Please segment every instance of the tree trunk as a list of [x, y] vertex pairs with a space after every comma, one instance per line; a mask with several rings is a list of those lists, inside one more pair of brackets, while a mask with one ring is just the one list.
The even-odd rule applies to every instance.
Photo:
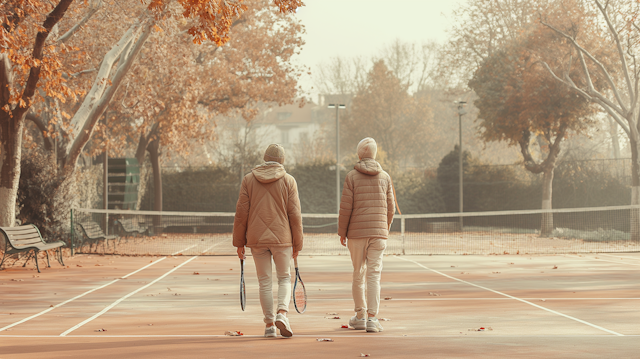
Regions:
[[616, 160], [620, 158], [620, 148], [618, 132], [618, 124], [610, 117], [608, 117], [610, 125], [610, 133], [612, 144], [612, 151], [613, 156]]
[[[630, 144], [632, 161], [631, 184], [631, 205], [638, 206], [640, 205], [640, 165], [638, 155], [640, 151], [638, 147], [640, 145], [637, 140], [634, 139], [633, 136], [629, 136], [629, 140]], [[632, 208], [630, 222], [631, 226], [630, 230], [631, 236], [631, 240], [640, 241], [640, 208]]]
[[0, 141], [2, 144], [0, 150], [0, 226], [4, 226], [11, 227], [15, 225], [15, 211], [20, 173], [20, 164], [22, 144], [22, 135], [24, 124], [24, 119], [11, 118], [7, 112], [0, 110]]
[[541, 224], [541, 237], [551, 237], [554, 229], [553, 222], [553, 213], [551, 212], [552, 206], [552, 185], [554, 174], [554, 167], [552, 167], [543, 172], [542, 205], [542, 211], [543, 209]]
[[[154, 139], [151, 143], [150, 141], [148, 148], [150, 156], [150, 160], [152, 165], [154, 189], [154, 202], [153, 211], [162, 211], [163, 207], [162, 192], [162, 184], [159, 148], [159, 139]], [[154, 234], [157, 235], [162, 234], [163, 231], [162, 218], [159, 214], [154, 217]]]

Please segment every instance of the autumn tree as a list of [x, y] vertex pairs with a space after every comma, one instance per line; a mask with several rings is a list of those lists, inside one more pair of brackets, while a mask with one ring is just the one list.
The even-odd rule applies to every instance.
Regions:
[[[125, 84], [125, 90], [117, 96], [109, 116], [109, 128], [101, 140], [122, 148], [126, 143], [136, 142], [136, 157], [141, 164], [147, 152], [152, 164], [155, 195], [155, 210], [162, 210], [162, 191], [160, 157], [163, 146], [175, 153], [185, 153], [194, 148], [193, 144], [213, 141], [216, 137], [214, 118], [220, 115], [241, 115], [245, 121], [251, 121], [258, 112], [258, 107], [268, 103], [280, 105], [293, 101], [297, 92], [297, 78], [302, 69], [290, 61], [291, 57], [301, 50], [303, 27], [293, 15], [280, 13], [268, 0], [244, 1], [248, 9], [231, 24], [229, 41], [223, 47], [210, 43], [196, 45], [185, 40], [186, 35], [179, 23], [165, 23], [161, 30], [151, 38]], [[243, 158], [249, 155], [246, 143], [248, 132], [238, 144]], [[252, 125], [244, 126], [244, 132], [251, 131]], [[180, 53], [184, 55], [177, 58], [172, 53]]]
[[[574, 8], [574, 2], [562, 1], [557, 5], [566, 11], [559, 11], [552, 15], [541, 18], [541, 22], [550, 31], [566, 39], [571, 45], [579, 62], [578, 70], [570, 73], [556, 69], [546, 63], [542, 63], [552, 76], [569, 91], [597, 105], [603, 110], [623, 129], [629, 140], [632, 158], [631, 184], [632, 190], [630, 204], [640, 206], [640, 110], [640, 91], [638, 87], [640, 76], [637, 65], [640, 59], [635, 51], [640, 37], [640, 28], [637, 23], [640, 10], [636, 1], [604, 1], [594, 0], [584, 2], [585, 13], [590, 17], [591, 22], [576, 33], [578, 19], [568, 10]], [[634, 210], [631, 215], [631, 234], [633, 240], [640, 240], [640, 211]], [[601, 89], [594, 83], [596, 78], [603, 78], [606, 85]], [[600, 35], [601, 41], [590, 41], [594, 35]]]
[[[556, 36], [544, 36], [534, 32], [528, 37], [496, 50], [487, 58], [469, 83], [469, 87], [474, 90], [478, 97], [474, 104], [480, 111], [478, 115], [480, 134], [484, 141], [503, 141], [512, 146], [519, 146], [527, 170], [535, 174], [543, 174], [542, 209], [552, 210], [552, 185], [555, 167], [560, 153], [562, 140], [572, 134], [584, 132], [591, 122], [590, 117], [594, 111], [586, 100], [566, 90], [563, 85], [557, 82], [540, 66], [535, 66], [541, 55], [536, 49], [542, 42], [545, 47], [544, 59], [555, 68], [559, 68], [562, 64], [557, 60], [571, 55], [566, 52], [565, 40]], [[550, 236], [554, 230], [552, 213], [543, 213], [540, 235]], [[577, 64], [572, 63], [574, 70]], [[536, 148], [535, 154], [532, 148]]]
[[[2, 90], [0, 106], [0, 139], [3, 145], [0, 173], [0, 225], [9, 226], [14, 225], [16, 194], [20, 172], [21, 142], [25, 118], [34, 105], [43, 102], [44, 97], [61, 101], [74, 100], [80, 93], [65, 85], [65, 81], [84, 72], [73, 71], [83, 62], [79, 60], [71, 66], [63, 66], [63, 56], [71, 51], [82, 51], [75, 48], [69, 48], [65, 43], [79, 31], [103, 4], [100, 0], [89, 1], [78, 6], [86, 12], [77, 22], [66, 24], [61, 36], [53, 39], [48, 38], [53, 29], [67, 13], [72, 0], [61, 0], [56, 2], [26, 1], [6, 1], [0, 7], [3, 24], [0, 34], [0, 83]], [[60, 115], [55, 120], [34, 116], [32, 120], [48, 135], [52, 126], [64, 132], [63, 140], [56, 148], [60, 176], [67, 177], [75, 170], [77, 160], [94, 131], [100, 118], [143, 48], [152, 31], [157, 30], [159, 22], [170, 18], [182, 23], [185, 31], [194, 43], [213, 42], [219, 47], [229, 41], [229, 31], [233, 23], [248, 7], [241, 2], [222, 2], [211, 0], [197, 2], [161, 0], [150, 1], [141, 11], [132, 11], [137, 17], [99, 62], [94, 80], [79, 106], [75, 107], [70, 120], [65, 123], [57, 123], [63, 120]], [[280, 12], [292, 12], [303, 3], [298, 0], [273, 0]]]
[[421, 146], [425, 143], [428, 136], [429, 122], [432, 116], [428, 99], [424, 97], [415, 97], [410, 95], [406, 86], [387, 67], [384, 61], [380, 60], [374, 64], [367, 77], [366, 87], [356, 94], [352, 103], [352, 108], [344, 123], [343, 136], [353, 149], [363, 137], [373, 137], [378, 143], [380, 148], [387, 154], [389, 163], [395, 167], [399, 166], [401, 161], [406, 161], [414, 156], [421, 156]]

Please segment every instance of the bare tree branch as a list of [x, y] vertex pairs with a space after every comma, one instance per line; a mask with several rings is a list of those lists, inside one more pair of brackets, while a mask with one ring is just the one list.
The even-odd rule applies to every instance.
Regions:
[[102, 0], [92, 0], [89, 5], [88, 13], [76, 24], [64, 34], [55, 41], [58, 43], [63, 43], [69, 40], [88, 20], [96, 13], [102, 8]]

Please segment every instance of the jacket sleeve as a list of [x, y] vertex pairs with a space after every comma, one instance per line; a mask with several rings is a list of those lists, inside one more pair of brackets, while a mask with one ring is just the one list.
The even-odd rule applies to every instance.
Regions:
[[390, 176], [388, 174], [389, 178], [389, 185], [387, 189], [387, 220], [388, 228], [390, 229], [394, 216], [396, 208], [395, 207], [395, 200], [394, 196], [393, 183]]
[[247, 225], [250, 207], [250, 199], [248, 191], [247, 177], [244, 177], [241, 186], [239, 198], [237, 202], [233, 228], [233, 247], [241, 247], [245, 246], [247, 242], [246, 237]]
[[291, 177], [291, 185], [289, 190], [287, 208], [287, 212], [292, 236], [293, 246], [296, 251], [301, 251], [303, 247], [303, 229], [301, 211], [301, 207], [298, 192], [297, 183], [293, 177]]
[[354, 198], [353, 193], [353, 184], [350, 176], [348, 174], [343, 187], [341, 198], [339, 214], [338, 233], [339, 237], [346, 237], [347, 235], [349, 225], [353, 208], [353, 202]]

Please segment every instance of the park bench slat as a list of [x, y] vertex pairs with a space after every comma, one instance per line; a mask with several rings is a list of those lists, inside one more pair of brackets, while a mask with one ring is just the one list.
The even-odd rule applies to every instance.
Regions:
[[29, 240], [13, 241], [13, 243], [12, 243], [14, 247], [17, 246], [23, 247], [36, 245], [42, 243], [43, 243], [40, 239], [34, 240], [36, 239], [32, 240]]
[[10, 235], [11, 234], [18, 234], [35, 233], [39, 233], [35, 228], [28, 226], [31, 228], [22, 228], [23, 226], [21, 227], [15, 227], [3, 228], [5, 232], [6, 233]]
[[40, 237], [39, 233], [35, 232], [36, 233], [21, 234], [15, 235], [17, 234], [8, 234], [9, 239], [13, 240], [32, 239], [40, 239]]

